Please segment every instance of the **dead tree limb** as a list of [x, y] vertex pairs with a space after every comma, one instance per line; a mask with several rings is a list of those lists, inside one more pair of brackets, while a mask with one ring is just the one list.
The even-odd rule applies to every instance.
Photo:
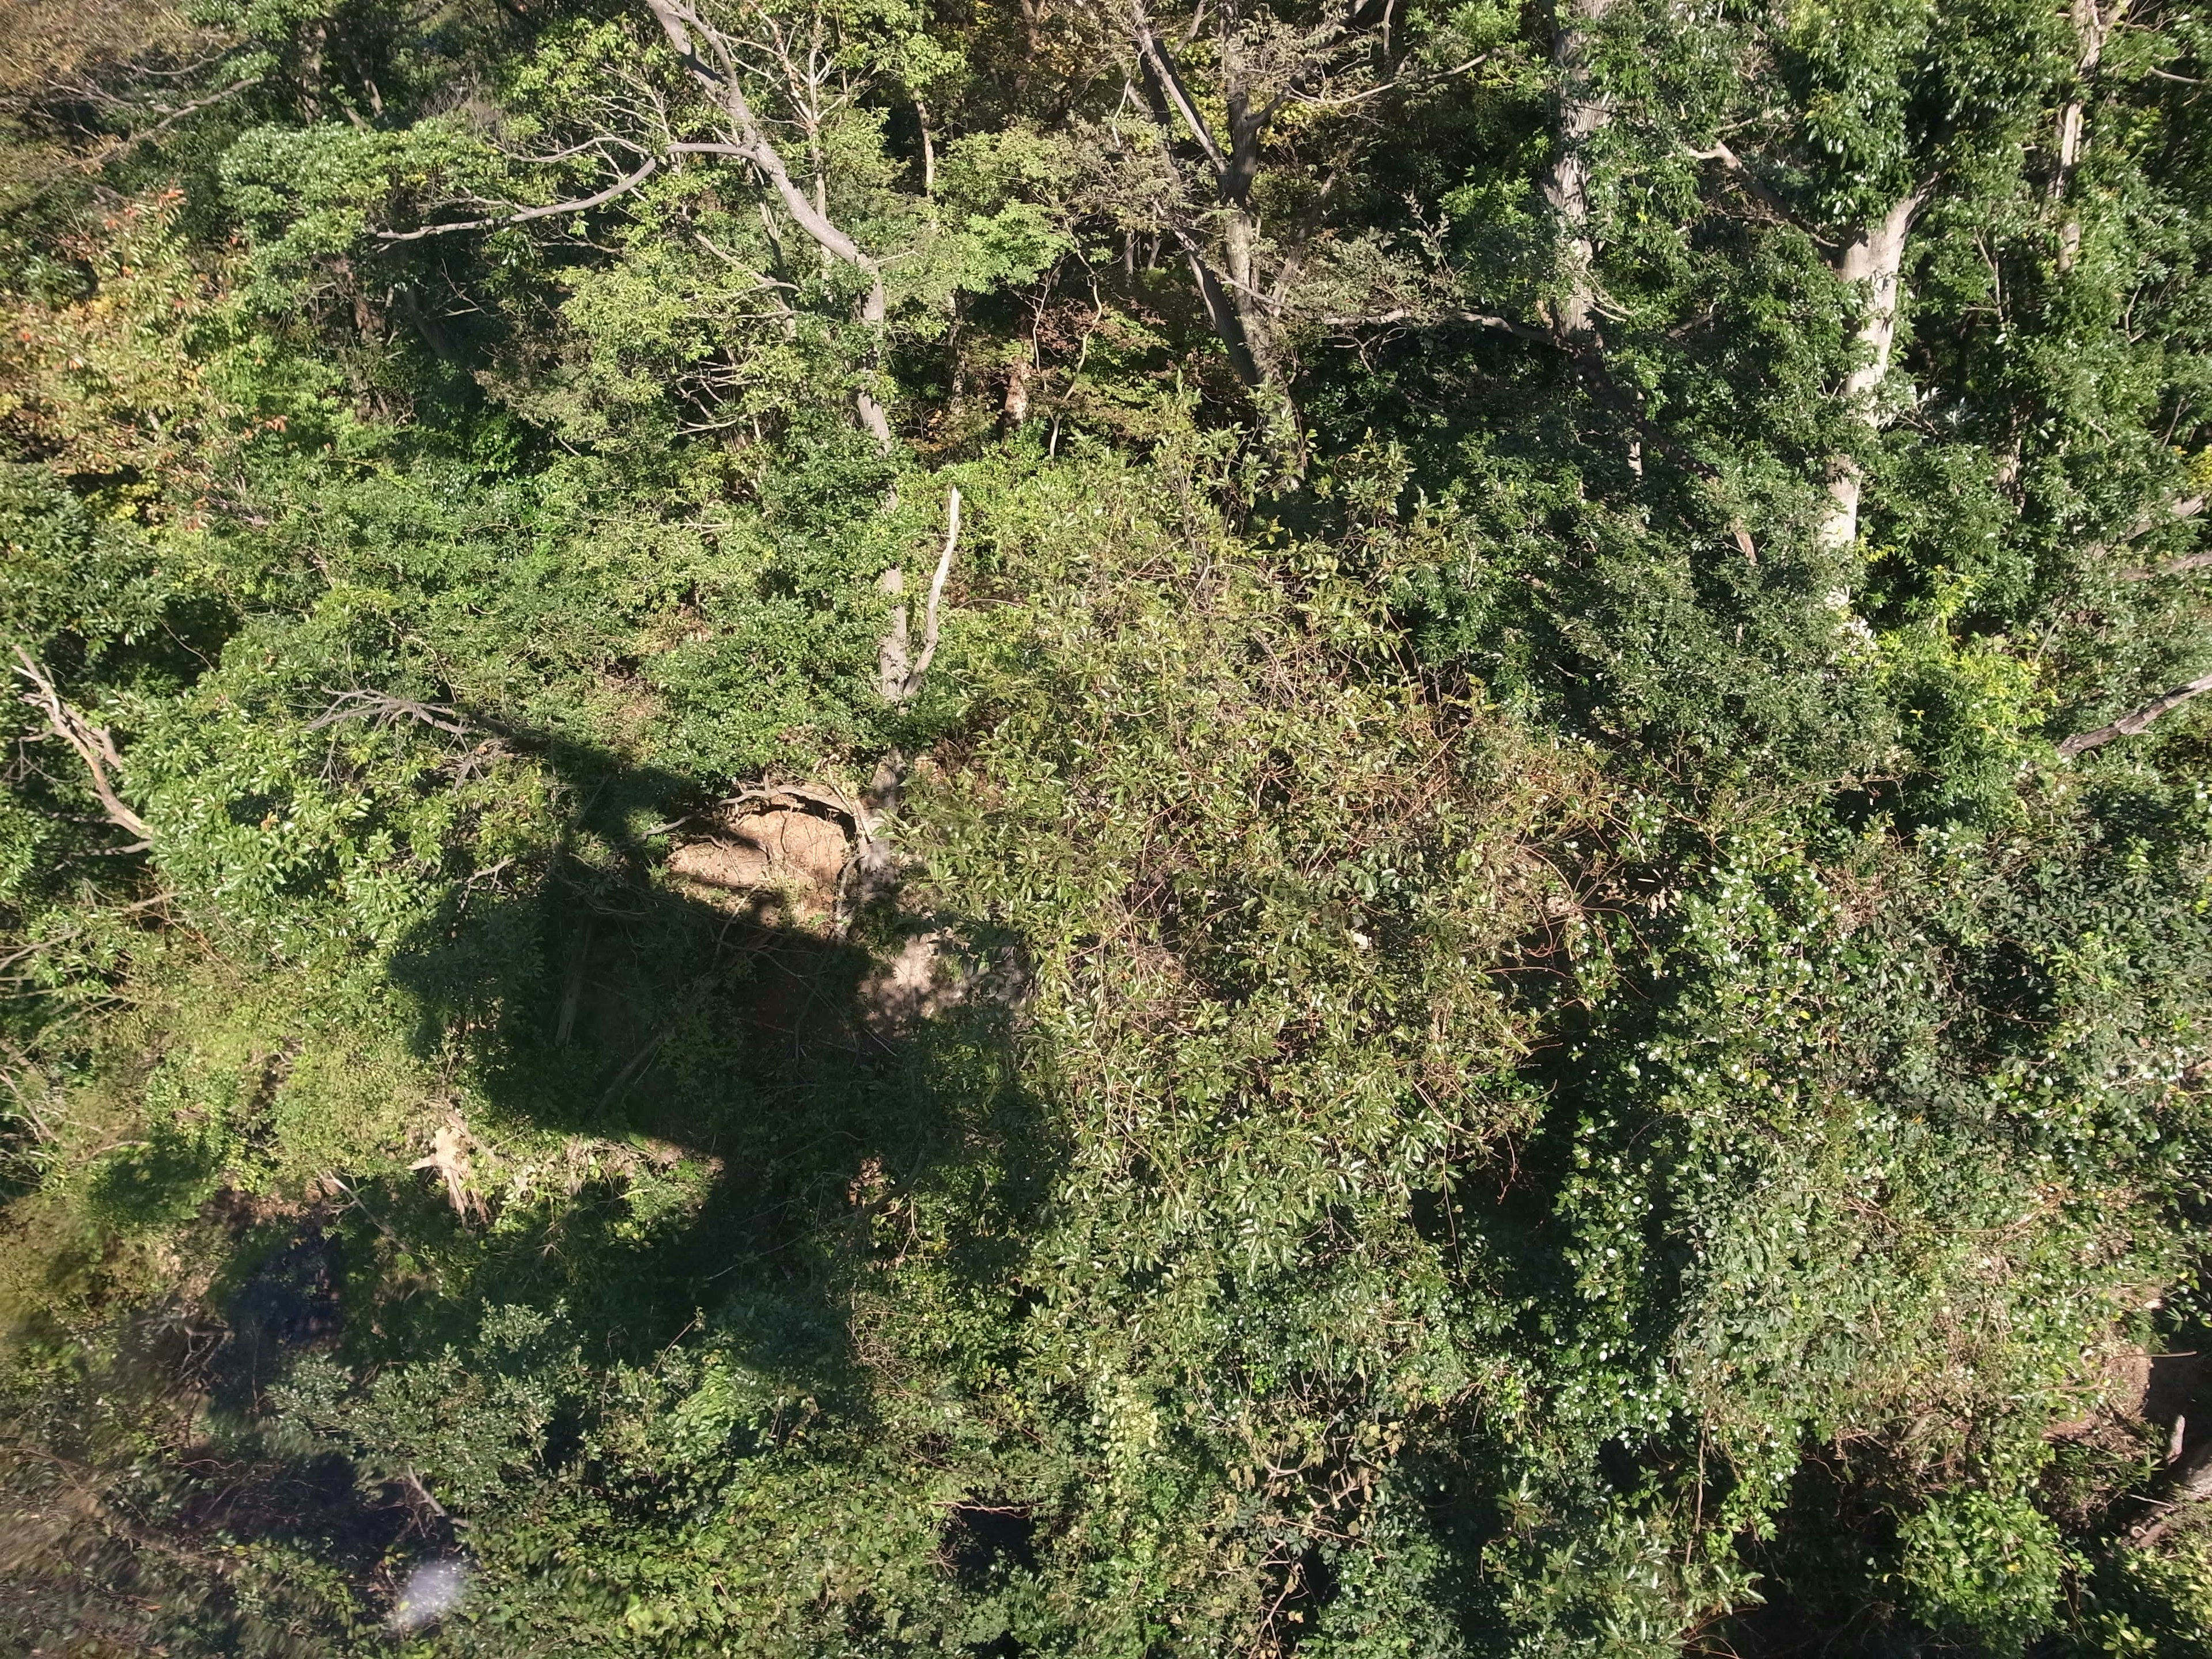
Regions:
[[22, 699], [46, 716], [50, 729], [76, 753], [88, 769], [94, 792], [111, 822], [139, 839], [125, 851], [141, 851], [152, 843], [150, 826], [123, 801], [114, 787], [112, 775], [120, 770], [120, 759], [109, 730], [95, 726], [61, 698], [46, 673], [21, 647], [16, 647], [17, 671], [30, 684]]
[[[2124, 19], [2131, 0], [2112, 0], [2108, 7], [2095, 0], [2071, 0], [2070, 13], [2079, 43], [2075, 85], [2059, 118], [2056, 144], [2057, 163], [2047, 188], [2052, 202], [2064, 202], [2071, 193], [2072, 181], [2086, 148], [2085, 123], [2087, 95], [2099, 70], [2105, 46]], [[2060, 229], [2056, 265], [2061, 274], [2071, 270], [2077, 261], [2081, 238], [2081, 225], [2078, 210], [2069, 212]]]
[[2150, 701], [2106, 726], [2063, 739], [2057, 747], [2061, 757], [2071, 757], [2123, 737], [2139, 734], [2164, 714], [2188, 702], [2207, 690], [2212, 690], [2212, 674], [2207, 674], [2178, 687]]
[[2134, 1527], [2124, 1537], [2130, 1547], [2142, 1548], [2153, 1544], [2175, 1524], [2190, 1507], [2212, 1498], [2212, 1441], [2208, 1441], [2185, 1462], [2178, 1466], [2164, 1498], [2159, 1501], [2158, 1512]]
[[[1686, 151], [1692, 159], [1719, 161], [1746, 194], [1814, 242], [1838, 277], [1860, 294], [1862, 308], [1855, 340], [1863, 355], [1844, 380], [1841, 399], [1850, 418], [1870, 434], [1884, 424], [1877, 399], [1887, 377], [1903, 297], [1903, 260], [1910, 235], [1938, 179], [1934, 174], [1925, 177], [1876, 216], [1848, 229], [1840, 245], [1817, 234], [1810, 222], [1717, 137], [1709, 149]], [[1830, 456], [1825, 481], [1831, 502], [1816, 526], [1815, 540], [1823, 548], [1838, 551], [1854, 546], [1858, 537], [1863, 470], [1849, 453]]]
[[390, 693], [356, 690], [337, 693], [333, 706], [306, 723], [307, 730], [323, 729], [349, 720], [365, 720], [386, 727], [404, 718], [453, 735], [467, 736], [475, 729], [455, 710], [445, 705], [410, 699]]

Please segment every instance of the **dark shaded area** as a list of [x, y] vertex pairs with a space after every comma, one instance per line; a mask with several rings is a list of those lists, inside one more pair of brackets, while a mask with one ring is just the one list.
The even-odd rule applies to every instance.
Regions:
[[1036, 1523], [1029, 1505], [974, 1498], [954, 1507], [945, 1524], [940, 1544], [941, 1557], [963, 1589], [981, 1593], [1009, 1571], [1034, 1571], [1037, 1564], [1035, 1545]]
[[281, 1238], [241, 1275], [234, 1263], [234, 1286], [219, 1304], [229, 1335], [208, 1364], [207, 1388], [217, 1409], [244, 1413], [257, 1407], [268, 1384], [279, 1378], [292, 1353], [335, 1340], [342, 1327], [340, 1246], [319, 1218], [309, 1218], [288, 1238]]
[[1831, 1455], [1815, 1454], [1802, 1458], [1790, 1483], [1788, 1502], [1769, 1540], [1745, 1540], [1746, 1564], [1759, 1574], [1763, 1605], [1735, 1613], [1705, 1633], [1695, 1651], [1742, 1659], [1896, 1659], [1952, 1651], [1888, 1601], [1869, 1598], [1868, 1562], [1893, 1559], [1898, 1547], [1893, 1507], [1899, 1493], [1885, 1491], [1881, 1468], [1849, 1466]]

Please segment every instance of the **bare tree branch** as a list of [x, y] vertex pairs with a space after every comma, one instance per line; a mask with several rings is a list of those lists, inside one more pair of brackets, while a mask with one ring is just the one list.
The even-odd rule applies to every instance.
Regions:
[[939, 644], [939, 603], [955, 554], [961, 523], [961, 495], [957, 485], [949, 491], [947, 536], [927, 594], [921, 648], [906, 678], [898, 701], [909, 702], [920, 692]]
[[120, 771], [120, 759], [108, 729], [94, 726], [62, 699], [43, 669], [20, 646], [15, 648], [19, 672], [31, 686], [22, 700], [43, 712], [52, 730], [77, 754], [90, 774], [93, 788], [111, 821], [139, 840], [126, 851], [143, 850], [151, 844], [151, 828], [121, 799], [114, 787], [110, 770]]
[[423, 227], [408, 232], [375, 231], [377, 240], [389, 243], [404, 243], [434, 236], [515, 226], [542, 218], [587, 210], [632, 191], [659, 169], [659, 159], [649, 155], [637, 171], [591, 197], [521, 210], [512, 214]]
[[1156, 82], [1158, 95], [1173, 106], [1218, 179], [1227, 178], [1230, 161], [1206, 125], [1168, 54], [1162, 50], [1150, 19], [1141, 4], [1133, 0], [1128, 9], [1129, 27], [1149, 79]]
[[2207, 674], [2163, 694], [2106, 726], [2065, 738], [2057, 747], [2061, 757], [2071, 757], [2123, 737], [2139, 734], [2164, 714], [2188, 702], [2212, 688], [2212, 674]]
[[2133, 581], [2146, 580], [2183, 573], [2212, 565], [2212, 550], [2203, 550], [2183, 556], [2157, 568], [2137, 568], [2123, 570], [2120, 574], [2121, 580]]

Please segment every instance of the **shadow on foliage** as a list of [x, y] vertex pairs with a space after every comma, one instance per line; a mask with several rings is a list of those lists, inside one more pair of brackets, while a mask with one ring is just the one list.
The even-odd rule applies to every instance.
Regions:
[[[444, 1391], [488, 1384], [551, 1388], [556, 1407], [540, 1431], [469, 1428], [510, 1471], [495, 1504], [527, 1509], [535, 1483], [560, 1473], [605, 1486], [614, 1513], [660, 1500], [586, 1463], [605, 1390], [559, 1382], [562, 1367], [661, 1366], [681, 1395], [684, 1352], [714, 1351], [758, 1378], [766, 1393], [868, 1429], [880, 1355], [856, 1343], [852, 1297], [875, 1265], [916, 1249], [916, 1214], [951, 1210], [959, 1230], [927, 1245], [954, 1283], [1005, 1285], [1022, 1220], [1049, 1192], [1054, 1152], [1018, 1080], [1006, 996], [915, 994], [887, 971], [922, 936], [957, 940], [966, 961], [1006, 960], [1013, 941], [886, 897], [839, 927], [822, 905], [671, 878], [669, 849], [716, 823], [694, 781], [529, 733], [500, 732], [500, 741], [550, 763], [571, 807], [561, 839], [535, 867], [479, 875], [394, 956], [390, 974], [416, 1010], [416, 1050], [449, 1084], [448, 1165], [330, 1178], [320, 1194], [281, 1200], [216, 1190], [204, 1149], [185, 1140], [143, 1144], [100, 1171], [98, 1202], [118, 1219], [182, 1218], [231, 1264], [206, 1298], [218, 1318], [169, 1333], [125, 1366], [167, 1418], [204, 1401], [207, 1415], [169, 1431], [182, 1479], [156, 1503], [117, 1491], [146, 1520], [110, 1571], [59, 1535], [49, 1555], [107, 1589], [55, 1627], [204, 1626], [216, 1646], [250, 1635], [262, 1616], [196, 1565], [210, 1538], [307, 1553], [336, 1571], [358, 1607], [389, 1604], [408, 1561], [450, 1555], [487, 1500], [450, 1491], [378, 1426], [386, 1383], [427, 1369], [425, 1434], [443, 1433]], [[941, 1516], [952, 1580], [1032, 1571], [1029, 1520], [978, 1498]], [[337, 1361], [343, 1387], [297, 1406], [293, 1382]], [[158, 1546], [177, 1557], [161, 1585], [126, 1563]], [[709, 1459], [743, 1456], [766, 1430], [741, 1430]], [[48, 1620], [60, 1582], [31, 1596], [25, 1617]], [[298, 1429], [365, 1412], [335, 1435]]]
[[[392, 972], [421, 1008], [420, 1051], [462, 1067], [491, 1112], [476, 1128], [489, 1138], [526, 1126], [569, 1137], [569, 1166], [539, 1175], [540, 1207], [520, 1224], [458, 1212], [431, 1172], [380, 1195], [406, 1212], [401, 1237], [420, 1228], [471, 1263], [466, 1295], [411, 1297], [379, 1318], [391, 1352], [418, 1352], [434, 1334], [458, 1340], [486, 1308], [559, 1304], [587, 1359], [641, 1362], [691, 1333], [733, 1346], [746, 1364], [805, 1392], [859, 1398], [844, 1291], [877, 1253], [877, 1224], [896, 1200], [988, 1163], [1002, 1203], [1035, 1202], [1049, 1177], [1034, 1114], [1016, 1085], [1006, 1006], [975, 995], [921, 1013], [885, 994], [884, 963], [925, 931], [949, 929], [973, 946], [1006, 948], [949, 918], [917, 916], [884, 899], [839, 928], [827, 910], [763, 887], [750, 893], [673, 880], [662, 870], [671, 848], [715, 825], [695, 782], [574, 744], [514, 739], [550, 760], [576, 807], [548, 869], [511, 896], [462, 889], [445, 915], [397, 957]], [[947, 1265], [983, 1277], [1004, 1265], [979, 1244]]]

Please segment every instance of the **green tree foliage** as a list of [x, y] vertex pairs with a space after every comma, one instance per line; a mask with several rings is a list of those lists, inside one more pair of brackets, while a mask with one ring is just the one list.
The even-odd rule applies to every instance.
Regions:
[[2203, 1346], [2212, 1060], [2212, 22], [2184, 0], [1558, 0], [1544, 6], [789, 0], [258, 0], [167, 9], [38, 0], [0, 54], [0, 631], [13, 686], [0, 790], [0, 1632], [25, 1652], [1110, 1656], [2203, 1654], [2212, 1607], [2212, 1394]]

